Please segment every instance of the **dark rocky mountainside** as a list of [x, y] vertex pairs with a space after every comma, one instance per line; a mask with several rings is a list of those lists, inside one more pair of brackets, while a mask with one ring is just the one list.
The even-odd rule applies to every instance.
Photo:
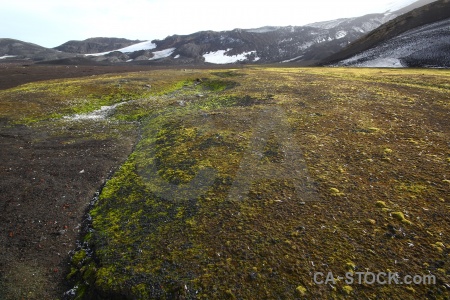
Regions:
[[116, 50], [141, 42], [140, 40], [132, 40], [121, 38], [115, 38], [97, 37], [95, 38], [90, 38], [85, 40], [79, 41], [72, 40], [65, 43], [59, 46], [54, 48], [55, 49], [64, 52], [72, 53], [85, 54], [97, 53]]
[[0, 38], [0, 57], [10, 57], [16, 59], [31, 59], [35, 61], [52, 60], [66, 58], [72, 56], [71, 54], [64, 53], [53, 49], [49, 49], [32, 43], [29, 43], [18, 40], [6, 38]]
[[[395, 38], [406, 32], [419, 27], [450, 18], [450, 0], [440, 0], [413, 10], [394, 19], [381, 26], [367, 35], [358, 40], [357, 40], [341, 51], [327, 58], [320, 63], [324, 64], [329, 64], [336, 63], [375, 47], [382, 45], [383, 43]], [[449, 41], [448, 30], [446, 35], [445, 30], [441, 33], [445, 36], [442, 42]], [[416, 35], [414, 39], [419, 40], [426, 37], [423, 35]], [[433, 45], [433, 37], [430, 37], [430, 41]], [[397, 44], [402, 42], [397, 39]], [[437, 35], [436, 39], [441, 40]]]
[[421, 67], [444, 68], [450, 68], [450, 41], [449, 37], [450, 17], [448, 19], [421, 26], [406, 32], [382, 43], [370, 49], [351, 57], [336, 64], [340, 66], [381, 67]]

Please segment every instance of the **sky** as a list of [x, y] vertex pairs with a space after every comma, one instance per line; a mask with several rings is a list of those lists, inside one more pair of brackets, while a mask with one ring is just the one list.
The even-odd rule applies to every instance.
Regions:
[[231, 30], [237, 28], [256, 28], [266, 26], [299, 26], [314, 22], [331, 20], [339, 18], [360, 16], [368, 13], [385, 12], [388, 8], [403, 2], [414, 2], [414, 0], [382, 0], [372, 1], [350, 0], [315, 0], [311, 1], [291, 0], [266, 0], [222, 0], [218, 1], [196, 0], [95, 0], [0, 0], [0, 38], [11, 38], [33, 43], [46, 47], [56, 47], [70, 40], [82, 40], [93, 37], [117, 37], [144, 40], [162, 39], [173, 34], [188, 34], [204, 30]]

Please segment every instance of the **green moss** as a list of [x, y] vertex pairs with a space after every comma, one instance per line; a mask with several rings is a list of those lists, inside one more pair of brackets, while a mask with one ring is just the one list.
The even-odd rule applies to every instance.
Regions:
[[408, 192], [414, 194], [419, 194], [427, 190], [427, 185], [418, 183], [401, 183], [399, 187], [398, 187], [400, 190]]
[[393, 212], [391, 213], [392, 217], [393, 217], [399, 221], [400, 221], [407, 224], [411, 224], [411, 222], [405, 218], [404, 214], [401, 212]]
[[307, 292], [307, 290], [304, 286], [300, 285], [298, 286], [297, 286], [296, 290], [299, 296], [305, 296]]
[[86, 258], [87, 255], [85, 250], [83, 249], [78, 251], [73, 255], [72, 260], [72, 264], [76, 266], [81, 266], [83, 262]]
[[346, 195], [338, 190], [340, 189], [335, 188], [330, 188], [329, 190], [331, 195], [334, 196], [343, 196]]
[[232, 88], [236, 86], [236, 83], [231, 81], [214, 80], [208, 79], [210, 80], [203, 81], [201, 85], [202, 85], [202, 87], [210, 91], [218, 92], [223, 91], [223, 90]]
[[382, 208], [386, 208], [387, 206], [385, 202], [383, 201], [377, 201], [375, 205], [376, 205], [376, 207]]
[[346, 263], [346, 267], [347, 271], [354, 271], [356, 267], [356, 265], [351, 261], [350, 261]]
[[[115, 121], [139, 121], [140, 140], [133, 153], [106, 184], [91, 214], [94, 230], [86, 239], [95, 248], [95, 259], [87, 260], [74, 276], [84, 283], [88, 296], [93, 291], [108, 295], [137, 299], [168, 298], [204, 299], [217, 298], [259, 299], [313, 297], [362, 297], [380, 292], [382, 297], [408, 297], [409, 292], [386, 286], [381, 290], [368, 286], [362, 290], [336, 286], [333, 291], [309, 290], [298, 282], [311, 282], [310, 267], [327, 265], [329, 269], [355, 271], [356, 265], [392, 270], [392, 255], [411, 258], [413, 248], [383, 238], [385, 226], [393, 236], [399, 232], [398, 225], [384, 226], [390, 217], [380, 212], [404, 209], [424, 220], [430, 215], [416, 207], [428, 207], [420, 195], [429, 195], [428, 199], [445, 199], [444, 189], [433, 188], [429, 181], [441, 185], [445, 173], [440, 159], [438, 165], [418, 156], [424, 143], [412, 144], [402, 137], [423, 141], [419, 126], [406, 126], [410, 120], [424, 119], [414, 115], [419, 111], [404, 108], [401, 93], [425, 95], [424, 99], [448, 99], [448, 94], [429, 89], [424, 92], [403, 85], [398, 91], [391, 88], [394, 80], [371, 70], [356, 70], [252, 68], [240, 70], [239, 82], [234, 77], [235, 70], [221, 72], [206, 70], [183, 72], [176, 70], [152, 73], [152, 88], [142, 97], [117, 108]], [[417, 221], [415, 248], [424, 245], [435, 250], [432, 255], [438, 257], [448, 250], [427, 240], [447, 228], [444, 222], [424, 226]], [[283, 118], [293, 132], [275, 130], [258, 137], [271, 123], [261, 119], [261, 112], [275, 107], [284, 111]], [[427, 130], [430, 154], [445, 154], [443, 136]], [[406, 272], [422, 269], [415, 259], [410, 259]], [[400, 222], [410, 224], [402, 213], [394, 212], [391, 217]], [[301, 165], [284, 164], [292, 156], [299, 157]], [[423, 298], [429, 291], [418, 286], [415, 296]], [[383, 157], [392, 158], [392, 164], [376, 163]], [[241, 188], [242, 195], [229, 195], [236, 186]], [[393, 140], [396, 151], [387, 151], [387, 147]], [[267, 119], [278, 123], [278, 117], [271, 114]], [[250, 148], [256, 141], [263, 146], [257, 149]], [[400, 154], [412, 159], [396, 160]], [[101, 99], [101, 93], [92, 93], [95, 99]], [[385, 202], [375, 199], [389, 199], [389, 210]], [[432, 203], [442, 208], [446, 202]], [[196, 78], [202, 78], [202, 83], [197, 85]], [[412, 83], [414, 76], [404, 81]], [[382, 128], [378, 124], [390, 124]], [[406, 235], [411, 233], [402, 227]]]
[[353, 290], [353, 288], [351, 286], [347, 285], [346, 285], [342, 288], [345, 294], [351, 294]]

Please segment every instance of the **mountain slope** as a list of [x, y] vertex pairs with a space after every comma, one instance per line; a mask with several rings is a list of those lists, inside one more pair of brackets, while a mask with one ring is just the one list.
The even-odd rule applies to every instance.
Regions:
[[71, 53], [86, 54], [102, 52], [110, 51], [122, 48], [141, 42], [142, 41], [136, 40], [130, 40], [122, 38], [115, 38], [97, 37], [95, 38], [90, 38], [85, 40], [79, 41], [72, 40], [65, 43], [59, 46], [54, 48], [54, 49], [65, 52]]
[[[202, 31], [187, 35], [173, 35], [161, 40], [146, 41], [142, 42], [116, 38], [93, 38], [82, 41], [70, 41], [53, 49], [46, 49], [53, 51], [57, 50], [65, 52], [49, 52], [47, 56], [41, 56], [36, 60], [47, 60], [81, 56], [88, 58], [82, 62], [149, 64], [195, 64], [256, 63], [260, 64], [269, 63], [294, 63], [298, 65], [309, 65], [318, 63], [341, 52], [347, 46], [380, 26], [394, 19], [403, 13], [419, 5], [434, 1], [432, 0], [406, 0], [393, 2], [396, 6], [388, 7], [385, 13], [369, 14], [365, 16], [314, 23], [303, 26], [289, 26], [283, 27], [269, 26], [253, 29], [236, 29], [229, 31], [216, 32], [212, 31]], [[31, 53], [23, 58], [36, 59]], [[5, 51], [5, 55], [14, 55]]]
[[60, 52], [53, 49], [49, 49], [38, 45], [17, 40], [13, 39], [5, 38], [0, 38], [0, 57], [8, 58], [9, 57], [17, 59], [30, 59], [38, 61], [67, 58], [74, 55]]
[[381, 25], [418, 6], [432, 2], [434, 0], [420, 0], [415, 2], [409, 1], [397, 2], [396, 11], [387, 9], [385, 13], [370, 14], [365, 16], [314, 23], [303, 26], [291, 26], [283, 27], [269, 26], [253, 29], [239, 29], [218, 32], [210, 31], [202, 31], [187, 35], [173, 35], [161, 40], [152, 41], [155, 45], [155, 49], [143, 48], [138, 54], [120, 49], [118, 54], [113, 52], [96, 54], [95, 61], [174, 64], [195, 63], [214, 63], [218, 64], [229, 63], [282, 63], [295, 62], [296, 64], [307, 65], [318, 62], [340, 51], [350, 43], [360, 38]]
[[429, 24], [450, 18], [450, 0], [439, 0], [419, 8], [415, 9], [392, 20], [381, 26], [362, 38], [354, 42], [346, 48], [322, 61], [321, 64], [329, 64], [336, 63], [381, 44], [412, 29]]
[[375, 47], [338, 63], [337, 65], [344, 66], [377, 67], [439, 67], [450, 68], [450, 41], [449, 37], [450, 17], [448, 19], [415, 28], [378, 45]]

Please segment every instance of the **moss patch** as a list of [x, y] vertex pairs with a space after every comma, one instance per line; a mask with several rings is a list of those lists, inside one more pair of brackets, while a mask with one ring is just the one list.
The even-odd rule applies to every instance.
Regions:
[[[132, 299], [167, 298], [205, 299], [216, 298], [292, 299], [309, 295], [314, 298], [369, 297], [374, 294], [386, 298], [408, 298], [412, 291], [391, 286], [347, 286], [340, 280], [333, 289], [310, 284], [315, 271], [341, 274], [347, 270], [400, 271], [409, 274], [435, 274], [440, 282], [448, 282], [448, 273], [437, 271], [449, 268], [447, 233], [450, 228], [446, 202], [438, 199], [448, 199], [447, 130], [449, 107], [448, 71], [426, 70], [389, 70], [385, 73], [364, 69], [290, 69], [257, 67], [236, 70], [182, 72], [174, 70], [100, 77], [92, 82], [86, 79], [28, 85], [0, 93], [2, 113], [17, 104], [18, 112], [13, 121], [37, 125], [76, 111], [90, 111], [104, 104], [127, 100], [105, 123], [91, 126], [117, 126], [111, 131], [137, 126], [140, 131], [140, 141], [128, 159], [107, 183], [91, 213], [93, 230], [86, 240], [94, 254], [85, 249], [73, 255], [71, 277], [78, 285], [78, 297], [100, 296]], [[430, 286], [414, 286], [414, 297], [443, 297], [442, 285]], [[24, 106], [19, 100], [22, 96], [28, 99], [44, 97], [48, 102], [31, 101]], [[45, 95], [48, 85], [53, 92]]]

